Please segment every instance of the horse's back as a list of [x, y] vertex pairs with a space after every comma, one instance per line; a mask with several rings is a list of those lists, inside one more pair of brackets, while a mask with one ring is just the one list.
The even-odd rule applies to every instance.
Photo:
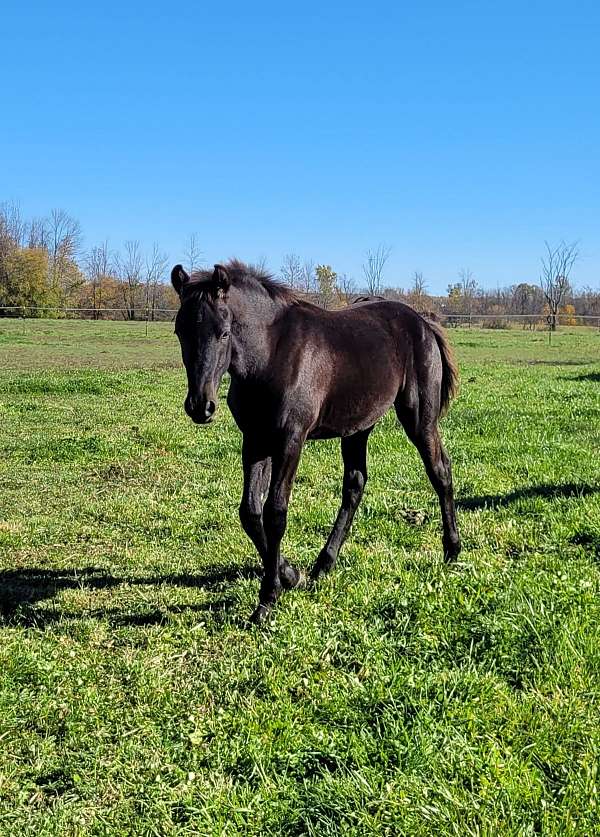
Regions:
[[315, 411], [310, 435], [314, 437], [348, 435], [372, 426], [395, 402], [408, 377], [413, 376], [415, 344], [422, 340], [425, 324], [421, 317], [409, 307], [400, 303], [378, 300], [330, 312], [312, 307], [300, 308], [288, 315], [278, 343], [279, 363], [284, 364], [291, 401], [305, 411], [309, 405]]
[[431, 351], [435, 352], [433, 367], [438, 362], [439, 353], [432, 347], [436, 340], [424, 319], [410, 307], [395, 301], [371, 300], [359, 305], [331, 311], [304, 304], [291, 307], [276, 325], [271, 335], [272, 350], [268, 380], [259, 391], [253, 386], [235, 386], [230, 392], [230, 406], [240, 427], [259, 424], [272, 429], [294, 423], [305, 428], [309, 439], [351, 435], [372, 426], [396, 403], [400, 393], [418, 389], [419, 375], [425, 361], [431, 363]]

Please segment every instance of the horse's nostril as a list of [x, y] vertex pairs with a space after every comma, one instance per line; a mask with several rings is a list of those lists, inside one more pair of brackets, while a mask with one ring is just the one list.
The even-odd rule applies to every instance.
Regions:
[[216, 402], [210, 400], [206, 402], [205, 410], [205, 414], [207, 418], [211, 417], [215, 412], [216, 408]]

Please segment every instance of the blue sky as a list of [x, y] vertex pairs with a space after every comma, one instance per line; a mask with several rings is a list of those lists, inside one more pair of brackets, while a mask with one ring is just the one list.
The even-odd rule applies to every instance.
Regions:
[[12, 3], [2, 3], [0, 66], [3, 91], [0, 112], [0, 200], [17, 200], [26, 216], [61, 206], [81, 221], [87, 247], [106, 239], [116, 248], [126, 239], [138, 239], [148, 248], [156, 240], [174, 262], [182, 259], [186, 236], [196, 230], [208, 263], [235, 255], [251, 261], [265, 256], [270, 268], [278, 269], [284, 253], [292, 251], [360, 278], [365, 250], [383, 241], [393, 248], [386, 274], [387, 284], [406, 285], [414, 268], [423, 271], [431, 291], [443, 291], [461, 267], [468, 267], [485, 287], [536, 280], [544, 240], [580, 239], [582, 256], [573, 274], [577, 284], [600, 286], [600, 6], [594, 2], [412, 3], [201, 3]]

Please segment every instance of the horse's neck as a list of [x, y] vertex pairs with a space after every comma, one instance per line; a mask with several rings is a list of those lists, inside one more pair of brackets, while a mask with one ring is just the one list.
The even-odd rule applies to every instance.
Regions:
[[232, 324], [233, 346], [230, 373], [243, 380], [252, 378], [259, 380], [267, 375], [272, 353], [272, 329], [275, 322], [282, 314], [282, 305], [259, 293], [249, 295], [232, 288], [230, 306], [233, 320]]

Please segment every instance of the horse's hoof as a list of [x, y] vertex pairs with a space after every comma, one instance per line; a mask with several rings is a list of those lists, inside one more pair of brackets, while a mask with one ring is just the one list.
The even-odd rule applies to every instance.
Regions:
[[259, 604], [253, 612], [249, 619], [249, 623], [253, 625], [259, 625], [265, 622], [268, 618], [272, 609], [268, 606], [263, 604]]
[[305, 574], [286, 561], [285, 564], [280, 572], [280, 581], [283, 587], [287, 590], [298, 589], [306, 586]]
[[460, 542], [458, 543], [452, 544], [444, 548], [444, 561], [447, 563], [451, 563], [455, 562], [459, 555], [461, 551], [461, 546]]

